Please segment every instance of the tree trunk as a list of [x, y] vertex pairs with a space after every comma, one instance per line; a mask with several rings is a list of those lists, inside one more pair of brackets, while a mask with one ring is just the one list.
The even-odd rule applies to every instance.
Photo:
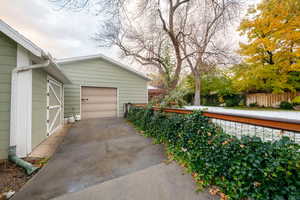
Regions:
[[168, 90], [171, 91], [175, 89], [178, 83], [179, 80], [180, 79], [175, 77], [171, 82], [169, 86], [168, 85]]
[[200, 106], [200, 98], [201, 84], [201, 80], [199, 75], [197, 74], [198, 75], [194, 75], [195, 81], [195, 90], [194, 101], [194, 105], [196, 106]]

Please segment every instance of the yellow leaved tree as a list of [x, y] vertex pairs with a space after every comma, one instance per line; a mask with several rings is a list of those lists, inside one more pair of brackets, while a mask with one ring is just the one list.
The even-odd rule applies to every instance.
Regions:
[[244, 60], [243, 64], [233, 67], [235, 73], [234, 82], [237, 88], [243, 91], [257, 91], [272, 92], [276, 93], [286, 91], [294, 91], [300, 89], [300, 0], [264, 0], [255, 7], [250, 8], [246, 17], [241, 23], [239, 29], [242, 35], [247, 36], [249, 42], [245, 43], [241, 43], [239, 53], [243, 56]]

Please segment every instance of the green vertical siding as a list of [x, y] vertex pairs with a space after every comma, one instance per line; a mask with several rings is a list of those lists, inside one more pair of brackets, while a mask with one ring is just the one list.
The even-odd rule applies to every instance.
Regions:
[[88, 60], [65, 64], [61, 64], [63, 70], [72, 82], [72, 85], [65, 85], [65, 92], [64, 97], [65, 101], [65, 116], [68, 116], [73, 113], [80, 114], [80, 85], [85, 86], [107, 87], [111, 87], [118, 88], [119, 98], [119, 117], [123, 116], [123, 104], [128, 102], [135, 103], [147, 103], [147, 81], [139, 76], [108, 62], [101, 59], [94, 59], [92, 60]]
[[0, 159], [7, 158], [7, 151], [9, 144], [10, 110], [11, 83], [11, 72], [16, 66], [17, 47], [16, 43], [0, 32]]
[[47, 92], [47, 73], [41, 69], [37, 69], [32, 71], [32, 149], [42, 142], [47, 136], [46, 116], [47, 98], [46, 94]]

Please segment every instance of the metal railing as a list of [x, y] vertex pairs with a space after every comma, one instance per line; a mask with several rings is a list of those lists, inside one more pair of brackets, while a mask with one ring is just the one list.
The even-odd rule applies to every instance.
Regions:
[[[272, 141], [280, 139], [284, 136], [288, 137], [295, 142], [300, 143], [300, 120], [295, 120], [283, 118], [277, 118], [264, 116], [240, 114], [231, 114], [218, 112], [208, 111], [202, 111], [204, 116], [210, 118], [212, 122], [222, 129], [228, 134], [233, 135], [237, 137], [246, 136], [256, 136], [260, 138], [265, 141]], [[168, 108], [152, 107], [153, 110], [169, 113], [186, 114], [190, 114], [194, 112], [194, 110]], [[140, 107], [145, 107], [147, 104], [125, 104], [125, 116], [129, 110], [131, 106]]]

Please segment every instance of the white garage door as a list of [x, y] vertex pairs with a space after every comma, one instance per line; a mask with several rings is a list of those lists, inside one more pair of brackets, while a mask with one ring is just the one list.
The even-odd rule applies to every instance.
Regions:
[[116, 117], [117, 115], [117, 89], [115, 88], [110, 88], [88, 87], [82, 87], [81, 90], [81, 111], [82, 119], [97, 118], [112, 117]]
[[55, 130], [61, 126], [63, 121], [63, 94], [63, 85], [59, 82], [49, 76], [48, 75], [47, 82], [48, 80], [47, 87], [47, 130], [48, 136], [52, 134]]

